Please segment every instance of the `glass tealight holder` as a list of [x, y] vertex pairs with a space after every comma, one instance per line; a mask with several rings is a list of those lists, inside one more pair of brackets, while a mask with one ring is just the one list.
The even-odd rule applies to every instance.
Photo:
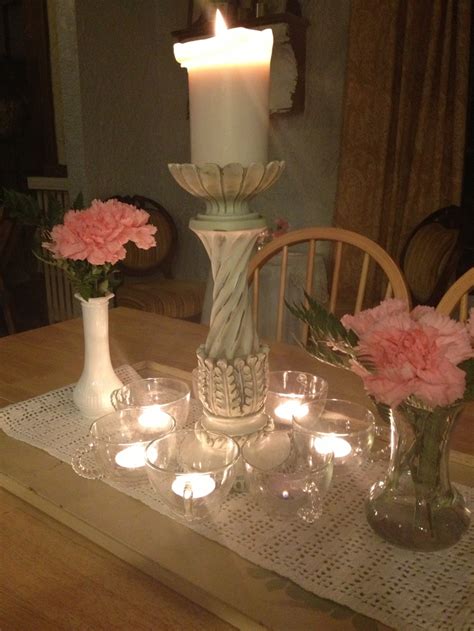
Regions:
[[173, 378], [148, 378], [132, 382], [114, 391], [111, 396], [111, 400], [113, 407], [117, 410], [124, 408], [136, 406], [154, 406], [158, 409], [174, 418], [178, 428], [184, 425], [188, 417], [190, 396], [190, 389], [186, 382]]
[[165, 502], [175, 515], [190, 522], [208, 519], [217, 513], [232, 488], [240, 453], [238, 444], [231, 438], [225, 435], [198, 429], [180, 430], [151, 442], [146, 450], [146, 470], [150, 481], [158, 496]]
[[311, 434], [296, 433], [289, 429], [278, 429], [270, 432], [260, 432], [249, 437], [241, 449], [244, 463], [247, 488], [256, 501], [267, 513], [287, 519], [297, 517], [311, 524], [322, 515], [322, 500], [330, 485], [333, 469], [333, 453], [320, 453], [315, 449]]
[[100, 418], [92, 423], [89, 433], [87, 446], [77, 450], [71, 462], [74, 471], [80, 476], [91, 479], [106, 479], [120, 481], [146, 479], [145, 464], [145, 448], [154, 439], [173, 431], [177, 425], [173, 417], [152, 406], [142, 406], [121, 409]]
[[289, 371], [273, 371], [269, 373], [269, 380], [267, 397], [264, 411], [275, 420], [276, 426], [291, 427], [293, 417], [304, 417], [308, 409], [307, 404], [312, 401], [323, 408], [328, 393], [328, 384], [326, 380], [316, 375], [304, 372], [287, 370]]
[[338, 399], [327, 399], [323, 410], [318, 404], [309, 403], [307, 414], [303, 417], [293, 417], [293, 428], [295, 432], [304, 432], [311, 435], [315, 449], [320, 453], [334, 452], [334, 465], [337, 471], [350, 466], [357, 466], [371, 459], [371, 451], [376, 433], [376, 425], [374, 416], [368, 408], [356, 402]]

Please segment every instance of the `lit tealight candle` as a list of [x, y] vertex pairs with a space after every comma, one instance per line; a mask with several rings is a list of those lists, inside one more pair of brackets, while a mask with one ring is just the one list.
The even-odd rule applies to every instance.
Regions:
[[139, 424], [144, 427], [151, 428], [166, 428], [171, 422], [171, 418], [168, 414], [163, 411], [159, 405], [154, 405], [145, 408], [141, 413], [139, 417]]
[[277, 417], [283, 420], [290, 421], [294, 418], [302, 418], [308, 414], [308, 405], [301, 402], [301, 398], [295, 396], [285, 401], [279, 405], [275, 408], [274, 413]]
[[335, 458], [342, 458], [350, 454], [352, 450], [350, 443], [344, 439], [332, 434], [330, 434], [324, 437], [319, 437], [315, 438], [314, 444], [317, 451], [322, 454], [333, 452]]
[[206, 496], [213, 492], [216, 486], [214, 479], [210, 475], [192, 474], [183, 474], [175, 479], [172, 484], [172, 491], [176, 494], [186, 499], [198, 499]]
[[224, 166], [229, 163], [237, 162], [247, 167], [252, 162], [267, 163], [268, 126], [269, 122], [269, 87], [270, 65], [273, 42], [272, 29], [258, 30], [242, 28], [227, 29], [221, 14], [217, 10], [215, 37], [174, 44], [174, 53], [177, 61], [188, 70], [191, 135], [191, 159], [194, 164], [214, 163]]
[[134, 469], [142, 467], [145, 465], [145, 444], [141, 445], [133, 445], [122, 450], [116, 454], [115, 459], [116, 463], [120, 466], [124, 468], [130, 469]]

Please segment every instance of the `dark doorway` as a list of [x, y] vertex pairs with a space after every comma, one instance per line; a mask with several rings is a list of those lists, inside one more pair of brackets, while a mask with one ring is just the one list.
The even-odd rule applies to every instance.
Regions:
[[54, 119], [54, 109], [51, 82], [47, 4], [46, 0], [0, 0], [0, 186], [25, 191], [27, 175], [65, 176], [65, 168], [58, 164]]

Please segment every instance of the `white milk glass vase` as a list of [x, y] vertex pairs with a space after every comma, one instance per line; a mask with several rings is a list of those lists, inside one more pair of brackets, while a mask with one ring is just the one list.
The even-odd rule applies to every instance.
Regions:
[[84, 334], [84, 367], [80, 378], [73, 391], [73, 401], [84, 417], [94, 419], [113, 411], [111, 400], [111, 393], [123, 385], [114, 370], [111, 362], [109, 344], [109, 302], [113, 297], [113, 293], [109, 293], [105, 296], [85, 300], [78, 294], [74, 295], [81, 302]]

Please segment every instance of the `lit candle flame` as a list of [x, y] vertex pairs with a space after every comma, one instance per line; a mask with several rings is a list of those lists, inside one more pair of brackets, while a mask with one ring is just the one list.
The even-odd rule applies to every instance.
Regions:
[[219, 9], [216, 10], [215, 25], [215, 35], [222, 35], [226, 30], [227, 32], [227, 26], [225, 21]]

